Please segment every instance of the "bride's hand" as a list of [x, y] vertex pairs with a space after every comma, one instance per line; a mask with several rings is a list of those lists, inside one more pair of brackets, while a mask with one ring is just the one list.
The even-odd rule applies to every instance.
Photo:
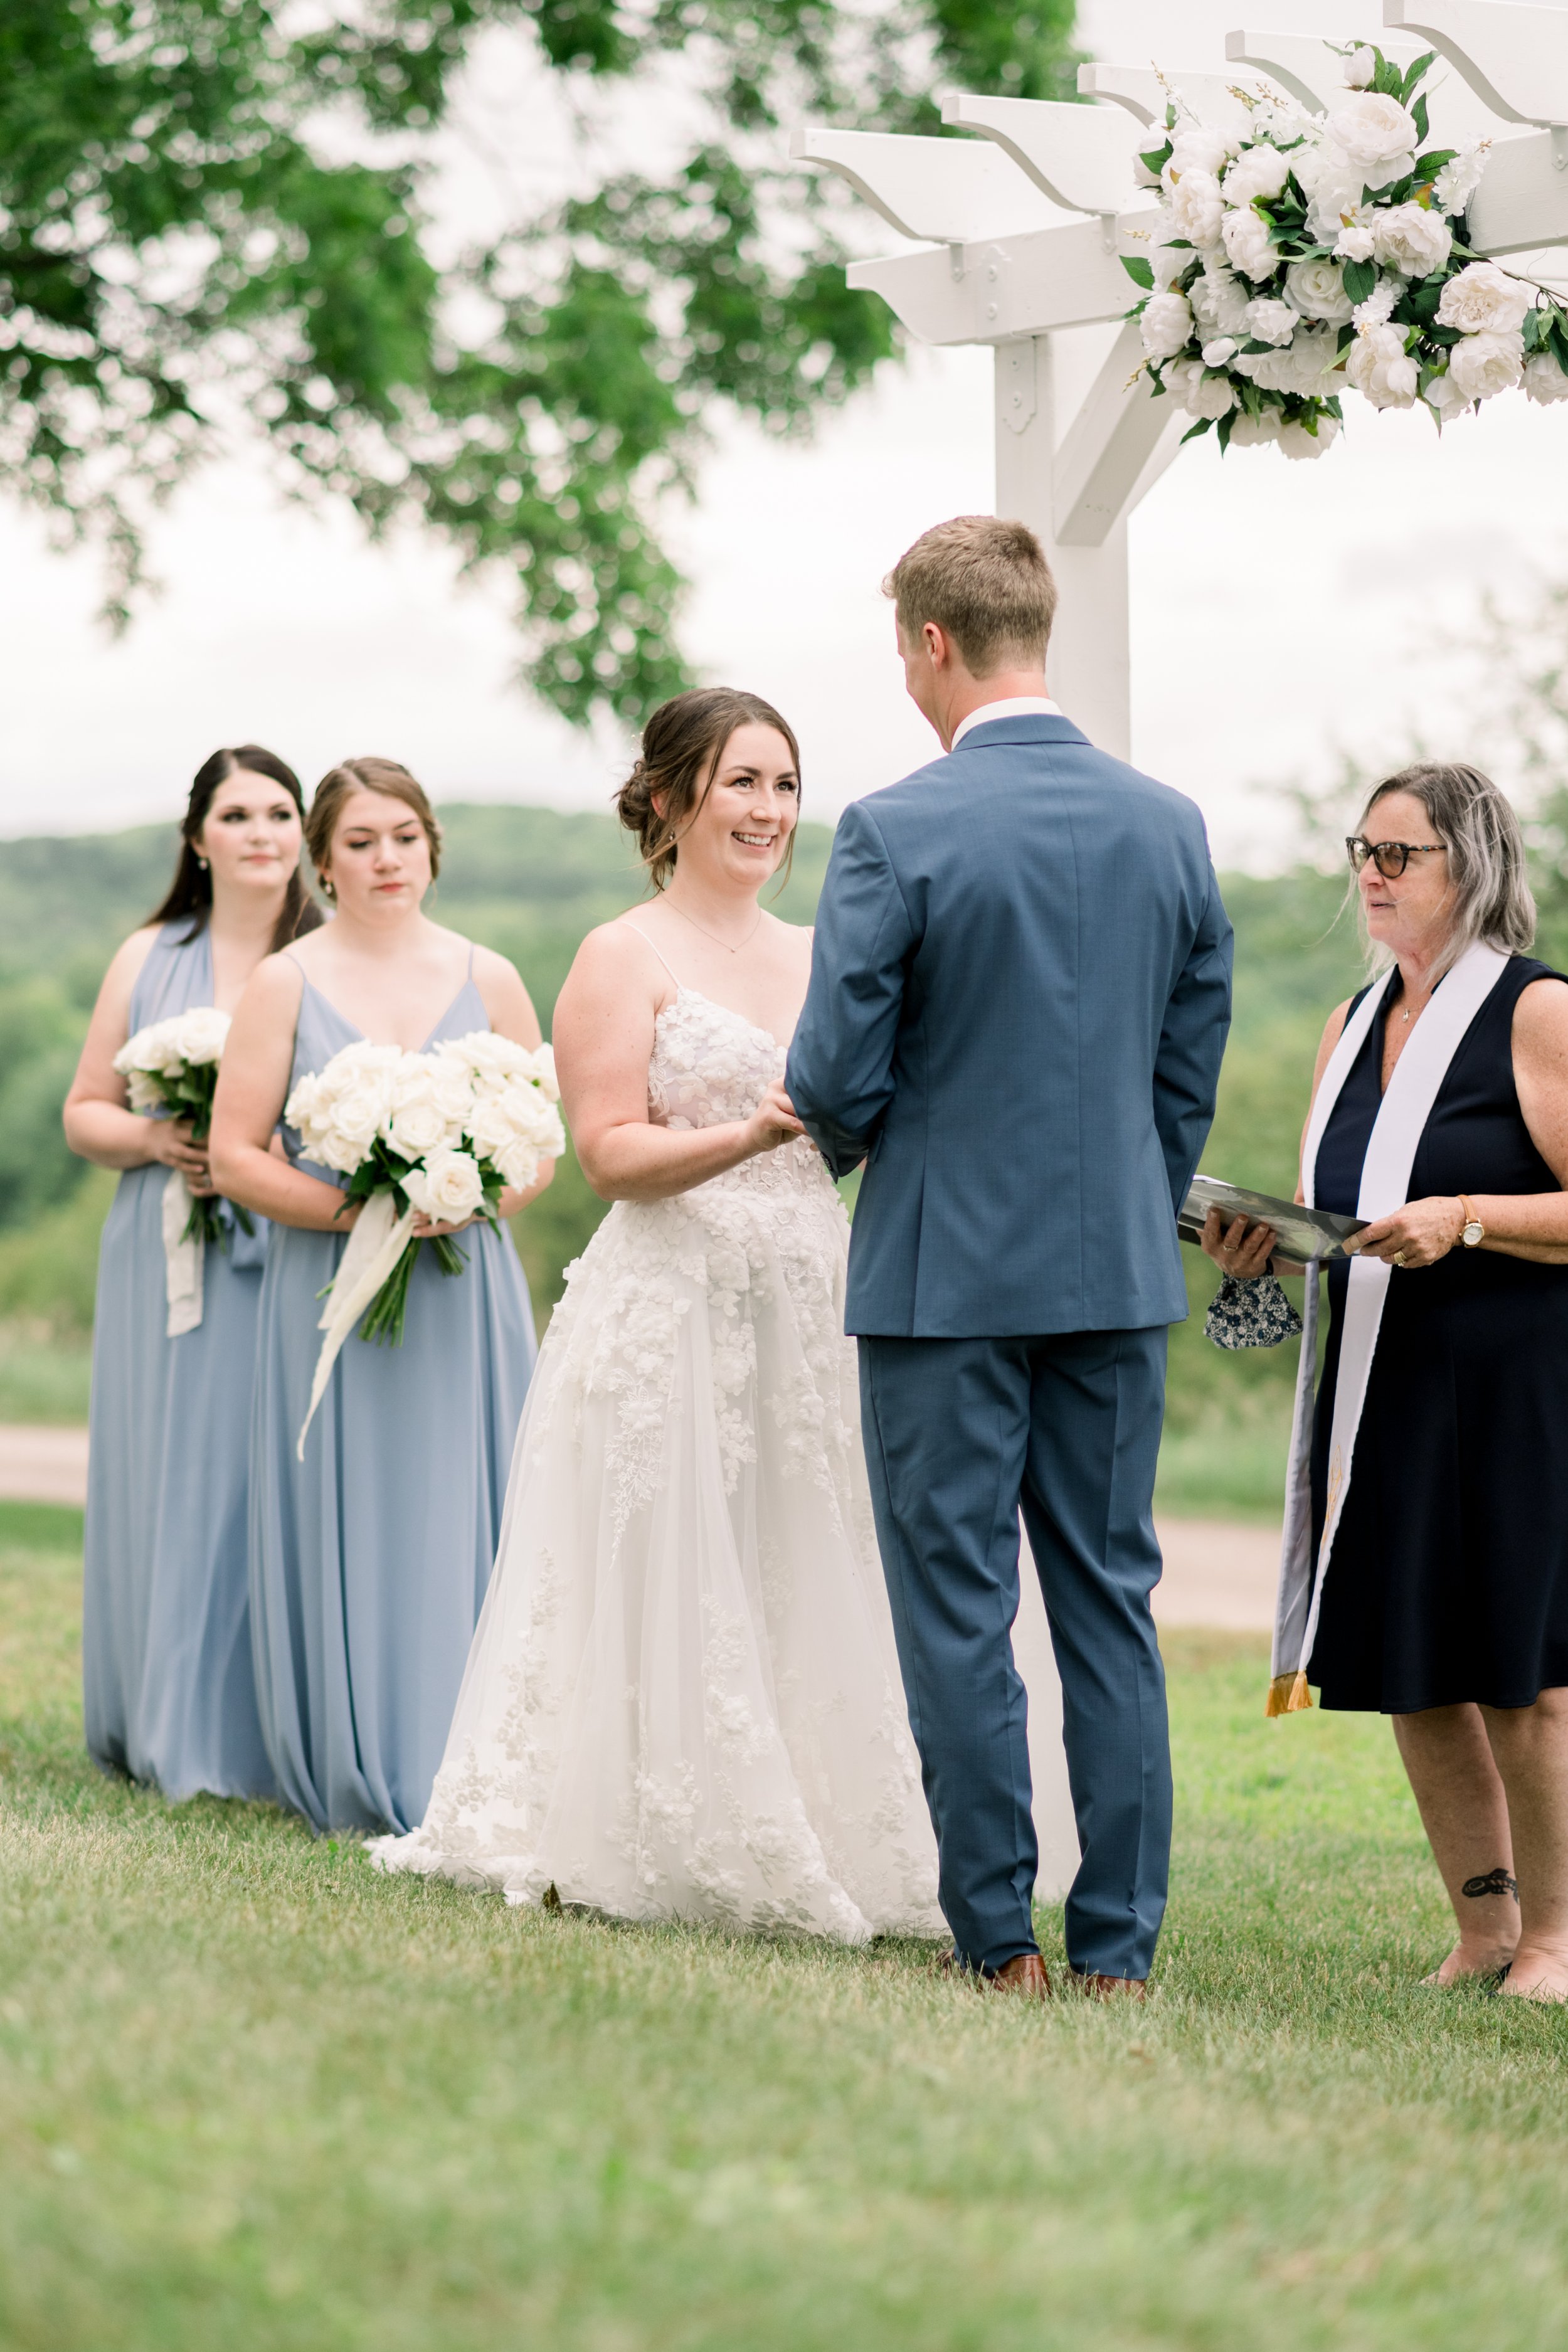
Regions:
[[753, 1115], [744, 1123], [745, 1157], [759, 1156], [806, 1133], [781, 1084], [770, 1086]]

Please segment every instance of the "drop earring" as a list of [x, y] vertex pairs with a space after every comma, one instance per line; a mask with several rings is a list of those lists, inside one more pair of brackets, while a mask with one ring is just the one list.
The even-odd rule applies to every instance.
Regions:
[[204, 873], [209, 871], [209, 860], [205, 857], [198, 856], [197, 862], [199, 869]]
[[324, 875], [318, 875], [319, 886], [323, 895], [331, 901], [335, 901], [335, 887], [330, 879]]

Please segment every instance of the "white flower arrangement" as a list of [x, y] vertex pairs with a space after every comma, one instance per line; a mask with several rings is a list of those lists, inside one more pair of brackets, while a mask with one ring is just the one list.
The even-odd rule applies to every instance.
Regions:
[[[140, 1029], [115, 1055], [112, 1066], [126, 1079], [130, 1108], [140, 1115], [163, 1115], [190, 1122], [193, 1141], [200, 1146], [208, 1139], [217, 1073], [230, 1025], [229, 1016], [214, 1007], [196, 1007]], [[228, 1236], [216, 1196], [193, 1197], [181, 1241], [198, 1240], [225, 1246]], [[253, 1223], [246, 1210], [231, 1202], [230, 1211], [247, 1234], [254, 1234]]]
[[[385, 1193], [400, 1218], [417, 1213], [450, 1224], [479, 1216], [499, 1232], [498, 1202], [504, 1188], [526, 1189], [536, 1178], [542, 1159], [558, 1157], [566, 1148], [552, 1048], [531, 1050], [489, 1032], [478, 1032], [419, 1054], [366, 1042], [351, 1045], [295, 1087], [285, 1108], [284, 1119], [299, 1131], [309, 1157], [349, 1179], [344, 1198], [360, 1202]], [[365, 1311], [361, 1338], [401, 1343], [409, 1277], [417, 1250], [429, 1245], [444, 1274], [459, 1274], [467, 1260], [449, 1235], [407, 1240]]]
[[1489, 142], [1459, 150], [1431, 148], [1424, 82], [1436, 51], [1402, 71], [1372, 47], [1346, 51], [1346, 94], [1333, 111], [1317, 115], [1268, 92], [1236, 91], [1250, 113], [1246, 127], [1224, 132], [1203, 126], [1173, 91], [1162, 140], [1137, 159], [1140, 182], [1159, 189], [1163, 225], [1150, 257], [1125, 257], [1124, 265], [1144, 294], [1128, 315], [1139, 322], [1150, 379], [1194, 419], [1186, 439], [1215, 429], [1222, 448], [1275, 443], [1290, 458], [1317, 457], [1334, 441], [1343, 419], [1340, 395], [1348, 384], [1378, 409], [1426, 405], [1438, 423], [1519, 385], [1538, 404], [1568, 398], [1568, 314], [1556, 298], [1475, 254], [1467, 241], [1465, 214], [1485, 171]]

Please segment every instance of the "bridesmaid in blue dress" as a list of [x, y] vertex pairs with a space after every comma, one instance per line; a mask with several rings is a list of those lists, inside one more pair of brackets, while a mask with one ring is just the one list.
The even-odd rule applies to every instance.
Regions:
[[216, 752], [198, 772], [189, 798], [174, 883], [157, 914], [118, 950], [104, 981], [63, 1118], [72, 1150], [122, 1175], [102, 1234], [95, 1321], [84, 1600], [84, 1707], [88, 1749], [100, 1766], [156, 1785], [169, 1797], [271, 1795], [275, 1785], [260, 1735], [251, 1654], [247, 1557], [247, 1457], [256, 1331], [267, 1228], [247, 1234], [222, 1203], [228, 1247], [205, 1251], [201, 1322], [168, 1338], [162, 1203], [172, 1169], [184, 1174], [193, 1192], [212, 1193], [206, 1147], [193, 1144], [189, 1123], [132, 1114], [113, 1055], [139, 1028], [199, 1006], [232, 1011], [260, 960], [321, 921], [300, 875], [303, 803], [298, 779], [275, 754], [250, 744]]
[[[365, 1039], [416, 1051], [485, 1028], [536, 1047], [540, 1025], [512, 965], [428, 919], [421, 905], [438, 867], [439, 833], [422, 787], [396, 762], [360, 758], [330, 772], [312, 800], [306, 843], [335, 916], [320, 932], [260, 966], [237, 1013], [223, 1065], [213, 1130], [213, 1165], [226, 1191], [274, 1222], [261, 1304], [252, 1451], [251, 1594], [262, 1730], [281, 1795], [319, 1829], [406, 1830], [424, 1818], [496, 1551], [515, 1434], [536, 1349], [526, 1283], [512, 1244], [480, 1223], [461, 1227], [465, 1271], [443, 1276], [430, 1251], [419, 1252], [409, 1286], [404, 1342], [395, 1348], [348, 1339], [297, 1458], [321, 1338], [321, 1297], [343, 1255], [342, 1177], [304, 1158], [300, 1136], [282, 1127], [283, 1158], [271, 1146], [291, 1088], [347, 1045]], [[551, 1180], [548, 1160], [531, 1192], [502, 1194], [501, 1214], [513, 1215]], [[456, 1231], [421, 1220], [416, 1233]]]

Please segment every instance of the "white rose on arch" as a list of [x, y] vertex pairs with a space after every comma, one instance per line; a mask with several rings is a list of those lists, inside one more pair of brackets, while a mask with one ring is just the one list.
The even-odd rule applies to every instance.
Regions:
[[1166, 189], [1173, 192], [1181, 180], [1194, 171], [1216, 178], [1236, 152], [1237, 142], [1218, 131], [1191, 122], [1173, 135], [1171, 152], [1161, 175]]
[[1297, 261], [1286, 272], [1286, 298], [1304, 318], [1337, 325], [1350, 319], [1352, 306], [1344, 290], [1342, 268], [1329, 258]]
[[1469, 334], [1451, 351], [1447, 380], [1463, 403], [1483, 401], [1519, 385], [1524, 374], [1524, 359], [1521, 336], [1517, 331]]
[[1551, 404], [1568, 397], [1568, 378], [1551, 352], [1539, 352], [1526, 360], [1523, 374], [1523, 387], [1528, 397], [1541, 404]]
[[1419, 391], [1419, 369], [1407, 353], [1403, 331], [1385, 324], [1367, 326], [1360, 330], [1349, 353], [1346, 371], [1350, 382], [1375, 409], [1405, 409], [1413, 405]]
[[1280, 264], [1280, 257], [1272, 242], [1268, 226], [1257, 213], [1249, 209], [1227, 212], [1221, 232], [1227, 257], [1237, 271], [1257, 283], [1273, 277]]
[[1299, 313], [1289, 303], [1271, 297], [1261, 297], [1247, 305], [1245, 322], [1252, 339], [1278, 346], [1289, 345], [1300, 321]]
[[1325, 414], [1319, 416], [1315, 434], [1302, 422], [1282, 421], [1279, 432], [1279, 445], [1284, 456], [1293, 460], [1311, 460], [1322, 456], [1337, 437], [1340, 430], [1340, 420], [1332, 415]]
[[1326, 135], [1331, 149], [1351, 165], [1370, 175], [1380, 171], [1384, 183], [1403, 176], [1412, 169], [1419, 133], [1411, 112], [1391, 96], [1367, 90], [1349, 98], [1326, 120]]
[[1519, 332], [1535, 299], [1533, 289], [1489, 261], [1468, 264], [1446, 284], [1436, 313], [1437, 324], [1457, 329], [1468, 336]]
[[1145, 353], [1155, 362], [1178, 355], [1194, 338], [1194, 312], [1184, 294], [1171, 290], [1152, 295], [1144, 308], [1139, 324]]
[[1453, 236], [1448, 222], [1438, 213], [1413, 201], [1377, 211], [1373, 232], [1373, 258], [1383, 267], [1394, 269], [1407, 277], [1426, 277], [1446, 268], [1451, 254]]
[[1248, 207], [1259, 200], [1272, 200], [1281, 194], [1291, 172], [1291, 161], [1269, 143], [1262, 142], [1246, 149], [1225, 173], [1221, 186], [1227, 204]]
[[1233, 422], [1229, 436], [1229, 447], [1248, 447], [1264, 446], [1279, 438], [1282, 421], [1281, 411], [1269, 405], [1255, 415], [1245, 412], [1237, 414]]

